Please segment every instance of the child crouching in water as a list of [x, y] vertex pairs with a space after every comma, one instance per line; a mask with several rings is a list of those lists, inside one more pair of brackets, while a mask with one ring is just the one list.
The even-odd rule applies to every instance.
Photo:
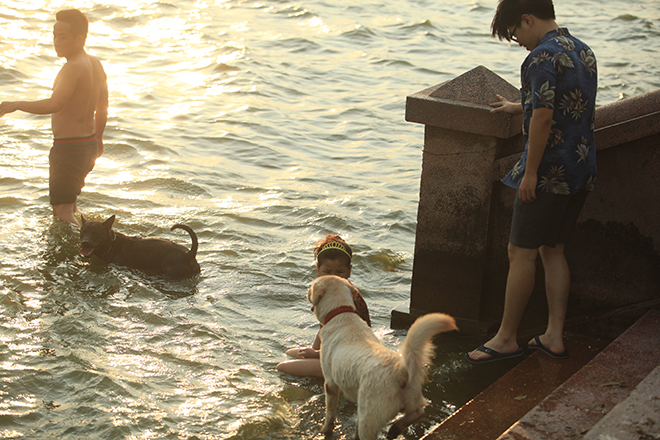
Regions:
[[[350, 277], [352, 266], [352, 249], [339, 235], [327, 235], [325, 239], [318, 242], [314, 249], [318, 276], [335, 275], [345, 279]], [[294, 348], [287, 351], [287, 355], [296, 359], [279, 363], [276, 368], [280, 371], [299, 376], [312, 376], [323, 377], [320, 360], [320, 348], [321, 342], [318, 332], [311, 348]], [[367, 306], [363, 298], [356, 289], [353, 299], [357, 314], [371, 327], [371, 323]]]

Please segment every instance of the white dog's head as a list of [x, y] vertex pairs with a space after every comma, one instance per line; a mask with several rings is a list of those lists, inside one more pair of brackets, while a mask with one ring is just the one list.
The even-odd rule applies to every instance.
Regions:
[[350, 307], [355, 309], [353, 297], [357, 294], [357, 290], [347, 279], [332, 275], [328, 275], [317, 278], [313, 283], [307, 293], [307, 300], [312, 303], [314, 312], [319, 321], [323, 323], [327, 314], [340, 307]]

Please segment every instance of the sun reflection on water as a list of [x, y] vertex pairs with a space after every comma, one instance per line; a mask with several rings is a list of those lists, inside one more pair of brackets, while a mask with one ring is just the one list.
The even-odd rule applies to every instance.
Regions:
[[[398, 345], [403, 335], [386, 327], [391, 305], [407, 299], [410, 279], [422, 136], [402, 120], [406, 94], [456, 76], [482, 59], [515, 85], [522, 54], [503, 44], [490, 44], [487, 28], [495, 0], [477, 6], [473, 0], [435, 3], [421, 12], [403, 0], [375, 2], [367, 7], [354, 1], [314, 2], [219, 0], [166, 1], [148, 0], [4, 0], [0, 6], [0, 50], [1, 100], [47, 98], [63, 61], [53, 50], [52, 29], [56, 10], [75, 7], [88, 11], [91, 25], [86, 50], [102, 59], [110, 89], [109, 122], [104, 135], [106, 147], [80, 196], [80, 211], [96, 220], [117, 214], [116, 229], [128, 235], [159, 236], [190, 247], [186, 232], [168, 230], [177, 221], [193, 225], [199, 237], [202, 273], [196, 280], [178, 284], [78, 256], [78, 234], [51, 222], [48, 200], [48, 150], [52, 144], [49, 116], [0, 118], [0, 176], [7, 189], [1, 196], [0, 309], [2, 320], [0, 369], [5, 373], [0, 404], [6, 423], [25, 423], [20, 429], [53, 429], [64, 438], [234, 438], [239, 439], [312, 438], [323, 413], [322, 381], [294, 379], [274, 371], [286, 348], [311, 342], [318, 327], [303, 296], [315, 272], [310, 247], [324, 232], [336, 232], [356, 244], [355, 281], [369, 303], [377, 335], [390, 347]], [[465, 368], [455, 359], [438, 372], [426, 427], [454, 409], [443, 393], [444, 370]], [[603, 91], [615, 97], [644, 76], [602, 63], [604, 70], [621, 69], [616, 81], [604, 75]], [[349, 406], [337, 427], [336, 439], [352, 438], [354, 408]], [[618, 31], [640, 27], [642, 19], [609, 23]], [[27, 434], [0, 427], [0, 436], [16, 437]], [[579, 21], [600, 31], [604, 22], [588, 19]], [[656, 52], [650, 51], [634, 59], [643, 63]], [[614, 39], [600, 38], [610, 48], [620, 43]], [[89, 434], [84, 428], [106, 431]]]

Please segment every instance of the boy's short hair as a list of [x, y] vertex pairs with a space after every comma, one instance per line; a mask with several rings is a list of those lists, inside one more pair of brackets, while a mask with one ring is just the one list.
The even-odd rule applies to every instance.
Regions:
[[56, 13], [56, 20], [69, 24], [71, 28], [71, 33], [75, 36], [82, 35], [85, 41], [87, 36], [89, 23], [88, 19], [86, 15], [80, 11], [76, 9], [70, 9], [66, 10], [61, 10]]
[[495, 15], [491, 24], [491, 36], [511, 41], [511, 36], [509, 33], [509, 28], [520, 24], [522, 16], [526, 14], [533, 15], [542, 20], [547, 20], [556, 18], [552, 0], [500, 0], [497, 7]]
[[352, 248], [338, 235], [329, 234], [324, 239], [319, 241], [314, 248], [314, 255], [318, 266], [322, 265], [324, 260], [335, 260], [342, 259], [346, 265], [350, 267], [352, 259]]

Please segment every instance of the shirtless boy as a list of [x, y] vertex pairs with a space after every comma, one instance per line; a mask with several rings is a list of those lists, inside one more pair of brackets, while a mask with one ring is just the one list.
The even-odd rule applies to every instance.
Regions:
[[50, 202], [53, 207], [54, 217], [80, 226], [74, 215], [77, 210], [76, 200], [83, 186], [86, 175], [93, 169], [96, 158], [103, 153], [102, 137], [107, 121], [108, 97], [107, 78], [101, 63], [97, 58], [86, 53], [84, 49], [88, 28], [88, 18], [78, 10], [72, 9], [57, 12], [54, 28], [54, 45], [58, 56], [68, 59], [56, 77], [51, 98], [34, 101], [8, 101], [0, 103], [0, 117], [17, 110], [34, 114], [51, 114], [54, 143], [49, 156], [50, 168]]

